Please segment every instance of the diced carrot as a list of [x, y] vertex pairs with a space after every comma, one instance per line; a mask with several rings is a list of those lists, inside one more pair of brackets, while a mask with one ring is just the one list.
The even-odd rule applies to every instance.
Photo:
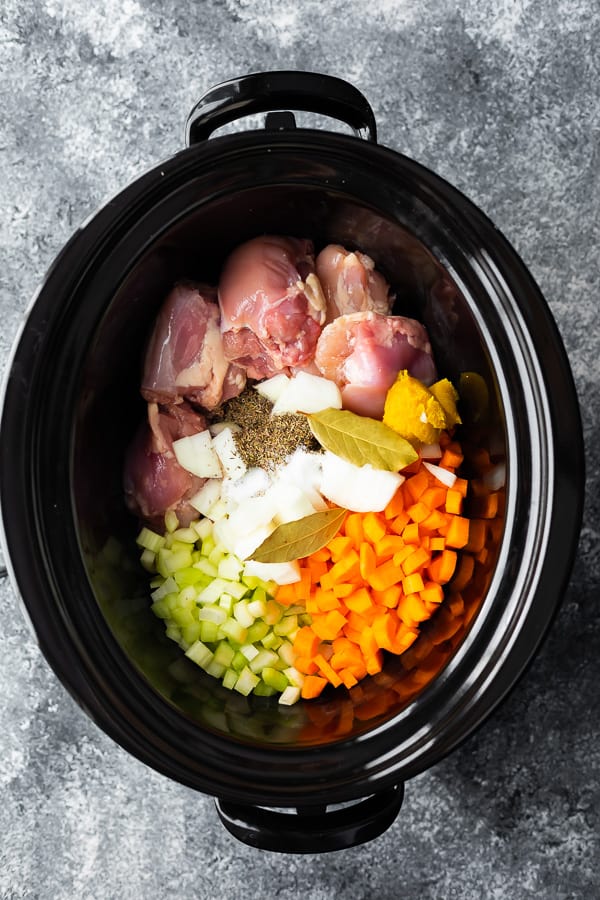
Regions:
[[394, 564], [393, 560], [389, 560], [376, 568], [367, 578], [368, 582], [373, 589], [381, 591], [391, 586], [400, 582], [403, 576], [403, 570]]
[[376, 556], [374, 550], [369, 543], [364, 542], [360, 548], [360, 561], [359, 565], [361, 577], [366, 580], [368, 576], [376, 567]]
[[478, 553], [485, 547], [486, 535], [486, 523], [484, 519], [477, 519], [473, 518], [469, 520], [469, 540], [465, 548], [468, 551], [474, 553]]
[[469, 520], [463, 516], [454, 515], [451, 519], [447, 532], [445, 536], [447, 546], [459, 549], [464, 547], [468, 543], [469, 535]]
[[301, 695], [303, 699], [312, 699], [319, 696], [327, 684], [327, 679], [317, 675], [306, 675], [301, 690]]
[[[285, 585], [281, 585], [277, 590], [275, 597], [278, 603], [284, 606], [295, 604], [297, 601], [296, 584], [287, 584]], [[302, 599], [306, 599], [306, 597], [302, 597]]]
[[298, 656], [294, 661], [294, 667], [304, 674], [315, 674], [318, 670], [318, 668], [312, 657], [304, 656]]
[[415, 552], [415, 547], [414, 543], [408, 543], [400, 550], [394, 554], [393, 559], [394, 564], [401, 567], [405, 561], [411, 554]]
[[404, 541], [400, 535], [391, 535], [387, 534], [375, 544], [375, 550], [377, 559], [380, 561], [391, 558], [397, 552], [403, 549], [405, 545]]
[[405, 543], [414, 544], [419, 544], [419, 527], [417, 522], [411, 522], [403, 529], [402, 533], [402, 537]]
[[437, 531], [442, 527], [447, 524], [446, 516], [438, 509], [434, 509], [423, 521], [419, 523], [420, 534], [431, 534]]
[[391, 614], [387, 612], [383, 613], [375, 617], [372, 627], [373, 636], [379, 648], [389, 650], [391, 650], [394, 638], [397, 630], [397, 626], [396, 622]]
[[342, 583], [333, 586], [332, 590], [335, 596], [339, 598], [345, 598], [354, 592], [355, 588], [355, 584], [351, 583]]
[[394, 584], [382, 591], [373, 590], [372, 592], [373, 600], [379, 605], [388, 608], [395, 608], [402, 594], [402, 589], [400, 585]]
[[402, 589], [406, 595], [420, 592], [425, 587], [421, 573], [416, 572], [407, 576], [402, 579]]
[[322, 654], [317, 654], [314, 659], [320, 673], [325, 678], [335, 687], [339, 686], [342, 682], [338, 674], [324, 657]]
[[[358, 684], [358, 678], [354, 675], [350, 669], [342, 669], [339, 674], [345, 687], [349, 689]], [[346, 727], [342, 729], [339, 724], [336, 729], [336, 733], [344, 733], [350, 730], [352, 722], [350, 722]], [[352, 710], [352, 721], [355, 715]]]
[[457, 476], [452, 489], [460, 493], [463, 498], [466, 498], [469, 484], [468, 480]]
[[335, 595], [333, 591], [327, 591], [320, 587], [317, 587], [314, 598], [320, 612], [326, 612], [339, 608], [341, 604], [340, 599]]
[[407, 512], [404, 511], [399, 514], [391, 521], [389, 526], [392, 531], [396, 534], [401, 535], [406, 525], [410, 522], [410, 518]]
[[360, 614], [371, 608], [373, 601], [368, 591], [363, 587], [361, 587], [352, 594], [345, 598], [345, 604], [349, 610], [353, 611]]
[[419, 592], [421, 599], [427, 603], [433, 603], [440, 604], [444, 598], [444, 591], [440, 584], [432, 581], [427, 581], [424, 585], [423, 589]]
[[318, 561], [328, 561], [330, 558], [330, 551], [326, 548], [328, 547], [324, 547], [319, 550], [311, 554], [310, 559]]
[[320, 581], [321, 585], [324, 589], [329, 590], [336, 584], [352, 579], [359, 573], [359, 556], [355, 550], [351, 550], [348, 554], [335, 563], [328, 572], [321, 577]]
[[334, 562], [336, 562], [352, 548], [353, 542], [351, 538], [343, 535], [336, 535], [327, 545], [327, 546], [331, 553], [331, 557]]
[[434, 552], [441, 551], [445, 549], [445, 538], [437, 536], [438, 537], [431, 537], [429, 541], [429, 549], [432, 553]]
[[319, 581], [320, 577], [327, 572], [329, 567], [327, 561], [321, 560], [314, 560], [311, 556], [308, 559], [308, 567], [313, 582]]
[[318, 637], [310, 626], [303, 626], [298, 629], [293, 644], [294, 650], [299, 657], [312, 657], [318, 652], [320, 641]]
[[445, 449], [440, 460], [440, 466], [447, 468], [458, 468], [463, 461], [463, 455], [459, 444], [455, 442], [451, 442]]
[[369, 656], [366, 660], [366, 665], [367, 673], [371, 675], [375, 674], [378, 672], [380, 672], [383, 666], [383, 656], [382, 651], [378, 649], [373, 655]]
[[417, 524], [424, 521], [431, 513], [430, 508], [422, 501], [418, 501], [406, 509], [412, 521]]
[[408, 576], [428, 563], [430, 559], [430, 553], [421, 547], [413, 551], [402, 563], [402, 567], [404, 574]]
[[447, 497], [447, 488], [434, 486], [424, 491], [421, 497], [421, 501], [424, 502], [432, 511], [445, 504]]
[[392, 643], [391, 652], [397, 655], [401, 654], [418, 638], [418, 630], [409, 628], [402, 621]]
[[359, 513], [350, 513], [345, 520], [345, 532], [347, 537], [351, 539], [355, 550], [359, 550], [364, 540], [364, 537], [362, 521], [362, 515]]
[[398, 489], [393, 497], [389, 502], [385, 508], [384, 513], [386, 520], [390, 520], [395, 518], [401, 514], [404, 510], [404, 495], [402, 490]]
[[386, 526], [383, 520], [375, 513], [369, 512], [363, 517], [363, 531], [365, 539], [374, 545], [386, 535]]
[[449, 489], [446, 494], [445, 511], [452, 514], [459, 515], [462, 511], [463, 496], [458, 490]]
[[452, 581], [452, 589], [459, 591], [466, 587], [471, 580], [473, 576], [475, 561], [472, 555], [466, 554], [462, 554], [456, 572]]
[[441, 553], [430, 562], [427, 568], [428, 570], [429, 579], [443, 585], [448, 582], [454, 573], [457, 560], [457, 553], [453, 550], [444, 549]]

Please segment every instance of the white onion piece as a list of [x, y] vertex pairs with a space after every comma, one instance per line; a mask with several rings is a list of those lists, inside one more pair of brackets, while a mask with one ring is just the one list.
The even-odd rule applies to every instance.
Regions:
[[440, 459], [442, 455], [441, 447], [439, 443], [424, 444], [420, 449], [420, 454], [423, 459]]
[[454, 486], [457, 476], [453, 473], [444, 468], [425, 461], [423, 464], [434, 477], [448, 488], [452, 488]]
[[180, 466], [198, 477], [209, 478], [219, 478], [223, 475], [218, 456], [213, 445], [211, 436], [208, 429], [198, 433], [178, 439], [173, 442], [173, 450]]
[[486, 486], [492, 491], [496, 491], [500, 489], [505, 485], [506, 479], [506, 463], [498, 463], [491, 469], [486, 472], [482, 477], [482, 479]]

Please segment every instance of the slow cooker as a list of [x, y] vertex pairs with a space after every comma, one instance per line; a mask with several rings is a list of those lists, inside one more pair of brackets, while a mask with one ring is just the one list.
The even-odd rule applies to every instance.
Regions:
[[[289, 852], [319, 852], [352, 846], [381, 834], [398, 814], [406, 781], [437, 762], [474, 732], [516, 683], [539, 646], [563, 597], [577, 544], [583, 498], [583, 450], [579, 410], [568, 361], [550, 310], [523, 262], [487, 217], [457, 189], [418, 163], [377, 143], [375, 117], [363, 94], [341, 79], [308, 72], [256, 73], [218, 85], [202, 96], [187, 120], [187, 147], [140, 177], [97, 212], [73, 236], [52, 265], [29, 308], [6, 373], [1, 424], [0, 489], [4, 547], [14, 588], [42, 651], [57, 676], [94, 721], [127, 751], [168, 777], [215, 798], [222, 822], [235, 836], [256, 847]], [[396, 290], [398, 312], [420, 319], [428, 329], [439, 370], [454, 381], [471, 372], [461, 428], [466, 476], [477, 482], [483, 457], [503, 473], [481, 563], [461, 588], [462, 612], [452, 615], [443, 607], [413, 646], [351, 692], [337, 690], [284, 709], [269, 697], [239, 697], [184, 659], [149, 609], [147, 579], [137, 560], [136, 522], [124, 507], [122, 483], [123, 454], [144, 411], [138, 389], [144, 342], [160, 304], [174, 280], [183, 276], [215, 282], [227, 252], [243, 241], [264, 232], [313, 238], [317, 248], [333, 241], [368, 253]], [[294, 111], [311, 111], [346, 123], [355, 134], [296, 127]], [[264, 128], [214, 136], [225, 123], [266, 112]]]

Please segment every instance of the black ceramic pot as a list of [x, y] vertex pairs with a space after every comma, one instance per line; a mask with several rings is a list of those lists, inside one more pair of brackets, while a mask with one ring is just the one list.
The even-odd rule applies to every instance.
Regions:
[[[0, 482], [5, 549], [13, 582], [42, 650], [58, 677], [98, 725], [135, 756], [169, 777], [214, 797], [223, 823], [241, 839], [261, 848], [300, 852], [338, 849], [372, 838], [389, 826], [401, 805], [404, 782], [450, 752], [487, 717], [515, 683], [540, 644], [565, 591], [579, 532], [583, 487], [582, 439], [577, 401], [567, 360], [550, 312], [523, 263], [490, 221], [456, 189], [412, 160], [377, 145], [373, 113], [362, 95], [345, 82], [307, 72], [253, 75], [218, 86], [203, 97], [188, 119], [188, 148], [135, 181], [77, 231], [52, 266], [26, 317], [7, 375], [2, 416]], [[124, 509], [121, 480], [124, 451], [144, 411], [138, 389], [143, 343], [166, 290], [181, 275], [216, 280], [224, 256], [238, 243], [263, 232], [311, 236], [318, 247], [332, 240], [368, 252], [396, 289], [399, 310], [426, 323], [440, 370], [458, 382], [463, 371], [476, 372], [478, 389], [463, 406], [466, 476], [483, 485], [483, 461], [507, 469], [486, 525], [486, 545], [452, 612], [443, 609], [412, 648], [350, 694], [332, 691], [318, 700], [283, 709], [270, 698], [241, 698], [183, 660], [148, 608], [147, 589], [134, 542], [137, 524]], [[357, 136], [296, 128], [291, 109], [324, 113], [348, 122]], [[265, 129], [207, 139], [217, 127], [244, 114], [271, 110]]]

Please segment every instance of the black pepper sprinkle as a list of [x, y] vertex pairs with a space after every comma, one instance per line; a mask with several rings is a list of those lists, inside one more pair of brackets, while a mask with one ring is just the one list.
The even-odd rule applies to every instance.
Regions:
[[226, 402], [218, 412], [218, 420], [232, 422], [240, 426], [240, 431], [233, 435], [238, 450], [248, 467], [260, 467], [264, 469], [271, 470], [281, 464], [299, 447], [312, 451], [319, 451], [321, 447], [312, 434], [306, 416], [299, 414], [286, 414], [272, 416], [272, 403], [249, 386], [238, 396]]

